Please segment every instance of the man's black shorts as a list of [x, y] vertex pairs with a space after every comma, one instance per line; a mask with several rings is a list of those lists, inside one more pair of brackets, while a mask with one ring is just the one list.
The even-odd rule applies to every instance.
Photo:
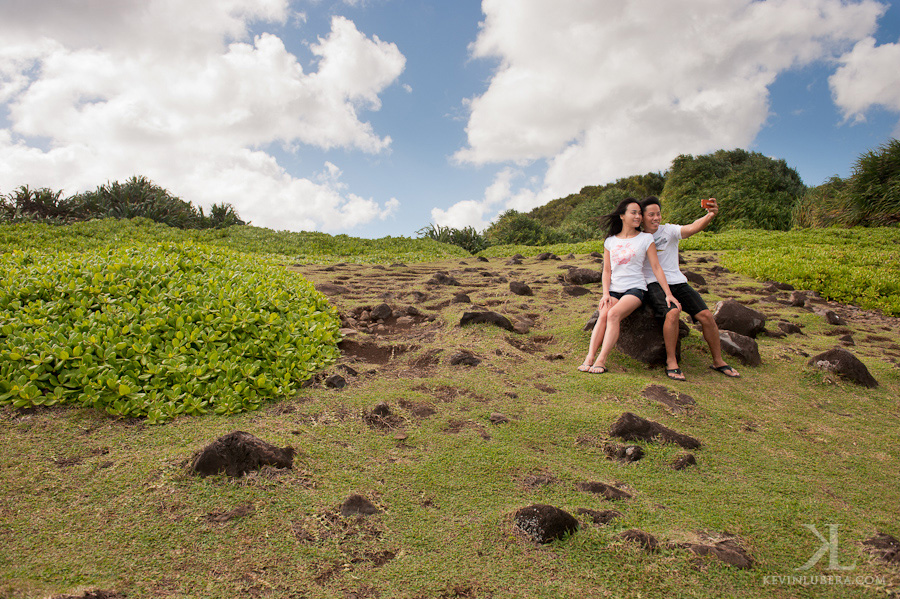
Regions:
[[[682, 283], [669, 286], [673, 296], [676, 298], [681, 305], [683, 311], [693, 317], [698, 313], [708, 308], [704, 301], [697, 291], [692, 288], [688, 283]], [[648, 289], [644, 297], [644, 302], [651, 307], [655, 315], [659, 318], [664, 318], [670, 308], [666, 305], [665, 294], [658, 282], [648, 283]]]

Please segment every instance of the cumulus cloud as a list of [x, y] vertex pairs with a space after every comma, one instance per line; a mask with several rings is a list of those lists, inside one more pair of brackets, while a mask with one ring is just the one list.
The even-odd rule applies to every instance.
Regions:
[[[544, 178], [530, 193], [511, 191], [502, 206], [538, 204], [577, 191], [581, 186], [611, 181], [624, 176], [666, 169], [675, 155], [750, 146], [769, 116], [769, 87], [781, 72], [821, 60], [834, 60], [854, 44], [872, 34], [885, 7], [874, 0], [843, 2], [836, 0], [708, 0], [604, 2], [529, 0], [483, 0], [484, 22], [470, 50], [473, 57], [498, 61], [486, 92], [468, 100], [467, 145], [454, 154], [457, 162], [471, 164], [547, 162]], [[848, 58], [847, 68], [863, 63]], [[878, 56], [888, 62], [888, 49]], [[862, 96], [860, 107], [871, 99]]]
[[395, 82], [405, 67], [405, 58], [395, 45], [361, 33], [350, 19], [333, 17], [330, 31], [309, 45], [316, 69], [307, 73], [280, 38], [267, 32], [251, 38], [249, 28], [253, 22], [302, 23], [302, 15], [291, 13], [288, 0], [195, 0], [186, 4], [159, 0], [97, 0], [87, 3], [54, 3], [30, 0], [9, 0], [0, 7], [0, 99], [10, 125], [0, 131], [0, 190], [24, 184], [57, 188], [72, 193], [138, 174], [201, 206], [226, 201], [257, 225], [293, 229], [346, 229], [395, 212], [396, 199], [383, 204], [348, 193], [332, 165], [326, 167], [333, 175], [317, 182], [290, 176], [264, 148], [276, 142], [287, 148], [300, 144], [378, 153], [389, 150], [391, 137], [378, 134], [359, 114], [382, 107], [378, 94]]
[[[852, 50], [840, 58], [841, 65], [829, 79], [835, 103], [841, 108], [845, 118], [857, 121], [864, 120], [866, 111], [877, 105], [900, 113], [900, 44], [894, 43], [876, 46], [874, 38], [869, 37], [856, 44]], [[893, 134], [900, 135], [900, 123]]]

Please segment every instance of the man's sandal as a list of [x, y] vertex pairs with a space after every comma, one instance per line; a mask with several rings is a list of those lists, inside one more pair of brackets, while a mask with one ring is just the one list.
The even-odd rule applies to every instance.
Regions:
[[[740, 378], [740, 374], [737, 371], [727, 364], [718, 367], [710, 366], [709, 368], [722, 374], [730, 378]], [[731, 371], [732, 375], [725, 371]]]

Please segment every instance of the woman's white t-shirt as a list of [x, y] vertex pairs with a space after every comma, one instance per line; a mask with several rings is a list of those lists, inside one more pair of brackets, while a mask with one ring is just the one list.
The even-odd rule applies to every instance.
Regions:
[[621, 239], [614, 236], [607, 237], [604, 243], [604, 248], [608, 251], [610, 256], [611, 275], [610, 291], [621, 293], [633, 288], [648, 290], [643, 272], [643, 267], [649, 247], [654, 242], [652, 234], [642, 232], [634, 237], [626, 239]]

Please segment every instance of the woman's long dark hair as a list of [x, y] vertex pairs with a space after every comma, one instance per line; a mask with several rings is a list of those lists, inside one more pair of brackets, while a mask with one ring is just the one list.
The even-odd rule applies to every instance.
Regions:
[[636, 198], [628, 197], [621, 201], [617, 206], [612, 213], [603, 216], [601, 222], [607, 230], [607, 236], [614, 236], [621, 232], [623, 227], [622, 224], [621, 215], [625, 214], [629, 205], [633, 203], [641, 207], [640, 203]]

